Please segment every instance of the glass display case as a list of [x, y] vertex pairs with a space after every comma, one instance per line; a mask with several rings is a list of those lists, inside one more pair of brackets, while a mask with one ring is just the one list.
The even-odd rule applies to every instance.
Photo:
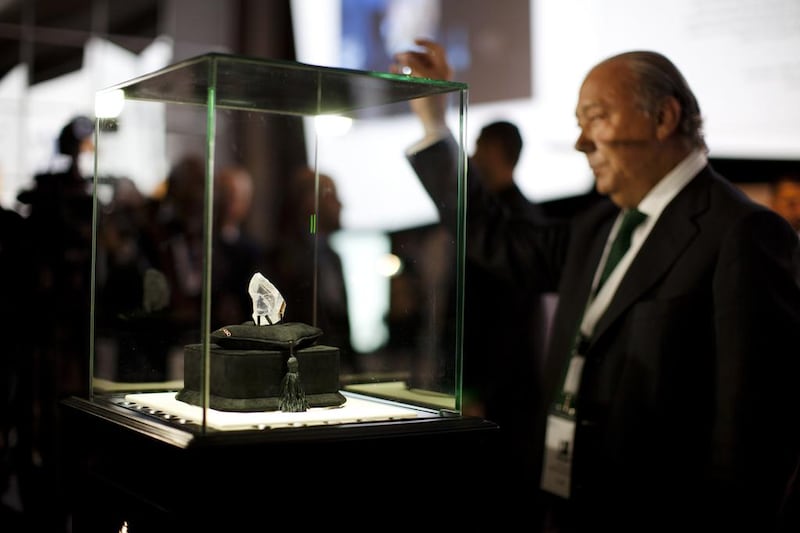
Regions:
[[[464, 128], [467, 106], [466, 84], [213, 53], [199, 56], [103, 90], [97, 94], [90, 358], [92, 384], [87, 403], [130, 413], [154, 423], [198, 434], [458, 417], [461, 413], [461, 359], [464, 234]], [[413, 140], [396, 136], [392, 125], [417, 120], [408, 110], [411, 100], [433, 96], [445, 101], [460, 155], [452, 220], [443, 220], [406, 162], [404, 151]], [[281, 175], [274, 169], [286, 154], [271, 153], [275, 132], [290, 132], [295, 120], [306, 130], [308, 164]], [[243, 197], [235, 197], [221, 176], [245, 173]], [[301, 397], [293, 404], [287, 399], [294, 390]], [[403, 219], [403, 213], [423, 213], [415, 219]], [[348, 160], [347, 176], [336, 163]]]

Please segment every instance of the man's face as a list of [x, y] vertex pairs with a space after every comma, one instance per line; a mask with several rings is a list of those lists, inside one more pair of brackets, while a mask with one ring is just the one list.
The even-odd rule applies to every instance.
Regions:
[[471, 158], [472, 162], [478, 170], [478, 174], [484, 184], [489, 190], [498, 191], [510, 185], [510, 183], [504, 183], [499, 180], [498, 175], [498, 170], [503, 164], [501, 149], [497, 140], [491, 140], [479, 136], [476, 142], [475, 149]]
[[327, 233], [331, 233], [341, 228], [341, 213], [342, 205], [339, 199], [335, 183], [329, 176], [320, 174], [319, 179], [319, 222], [320, 230]]
[[659, 143], [656, 137], [656, 121], [637, 105], [633, 91], [635, 80], [627, 67], [620, 61], [600, 65], [589, 73], [580, 90], [576, 112], [580, 133], [574, 147], [585, 154], [596, 179], [596, 188], [599, 193], [607, 195], [620, 207], [634, 207], [660, 176], [654, 176], [648, 164], [658, 150]]

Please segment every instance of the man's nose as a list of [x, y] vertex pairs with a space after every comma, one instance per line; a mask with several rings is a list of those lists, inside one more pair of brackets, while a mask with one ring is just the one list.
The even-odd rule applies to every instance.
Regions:
[[595, 150], [595, 145], [584, 133], [582, 129], [573, 147], [578, 151], [585, 153], [589, 153]]

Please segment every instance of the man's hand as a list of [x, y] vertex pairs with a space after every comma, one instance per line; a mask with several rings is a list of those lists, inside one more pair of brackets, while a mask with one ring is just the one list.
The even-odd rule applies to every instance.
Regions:
[[[451, 81], [453, 74], [453, 70], [446, 57], [445, 49], [438, 43], [425, 39], [416, 39], [415, 43], [422, 47], [425, 51], [407, 51], [396, 54], [394, 58], [395, 62], [390, 67], [390, 71], [394, 73], [439, 80]], [[426, 136], [438, 135], [446, 126], [445, 121], [446, 101], [447, 95], [442, 94], [434, 96], [416, 99], [409, 102], [411, 109], [422, 121]]]
[[445, 49], [438, 43], [425, 39], [415, 39], [415, 44], [425, 49], [421, 51], [407, 51], [397, 53], [394, 58], [395, 62], [391, 67], [391, 72], [448, 81], [452, 79], [453, 71], [447, 60]]

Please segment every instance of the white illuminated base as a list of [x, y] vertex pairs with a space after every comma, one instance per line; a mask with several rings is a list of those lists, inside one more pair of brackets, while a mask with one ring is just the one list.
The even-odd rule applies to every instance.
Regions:
[[[257, 429], [327, 425], [372, 421], [383, 421], [432, 417], [437, 417], [438, 413], [405, 407], [342, 392], [346, 399], [345, 403], [338, 407], [314, 408], [299, 413], [276, 411], [248, 412], [231, 412], [208, 409], [206, 422], [208, 427], [223, 430]], [[135, 393], [125, 395], [125, 400], [134, 404], [145, 411], [172, 419], [202, 423], [202, 408], [175, 399], [177, 392]]]

